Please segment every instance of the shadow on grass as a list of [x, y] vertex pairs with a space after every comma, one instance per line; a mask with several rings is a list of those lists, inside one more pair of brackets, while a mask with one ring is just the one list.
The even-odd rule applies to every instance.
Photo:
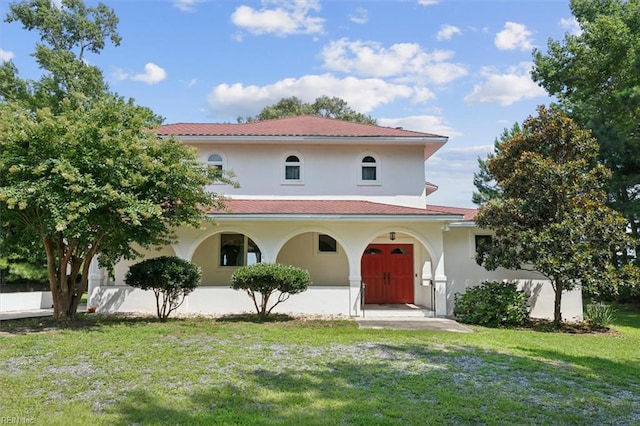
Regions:
[[[574, 377], [568, 377], [566, 366], [529, 358], [496, 353], [481, 354], [471, 347], [461, 347], [445, 352], [418, 345], [398, 345], [368, 344], [368, 348], [377, 359], [354, 357], [350, 360], [326, 361], [318, 368], [288, 368], [282, 365], [248, 368], [203, 389], [195, 390], [182, 397], [159, 391], [136, 389], [128, 392], [126, 397], [109, 410], [121, 424], [290, 424], [321, 425], [346, 424], [369, 425], [404, 424], [519, 424], [524, 419], [543, 424], [623, 424], [640, 415], [640, 410], [631, 403], [638, 400], [626, 396], [630, 402], [626, 410], [610, 410], [609, 398], [616, 398], [619, 390], [630, 382], [625, 382], [614, 388], [601, 388], [602, 382], [580, 368], [574, 373], [590, 383], [585, 387], [575, 387]], [[602, 363], [587, 358], [576, 360], [593, 368], [600, 367]], [[627, 368], [627, 364], [607, 366], [608, 370]], [[539, 405], [542, 393], [548, 402]], [[524, 372], [519, 368], [526, 363]]]
[[170, 318], [166, 321], [161, 321], [155, 316], [148, 316], [117, 314], [86, 314], [82, 313], [77, 315], [74, 320], [58, 320], [50, 316], [8, 320], [3, 320], [0, 324], [0, 332], [14, 334], [25, 334], [59, 330], [93, 331], [105, 326], [124, 325], [131, 326], [146, 325], [152, 323], [156, 323], [160, 324], [165, 323], [185, 321], [187, 319], [179, 318]]
[[621, 304], [617, 305], [613, 305], [614, 311], [614, 320], [613, 324], [616, 325], [628, 327], [639, 328], [640, 330], [640, 304]]
[[219, 317], [214, 320], [220, 322], [229, 322], [234, 323], [238, 322], [261, 323], [276, 323], [287, 322], [295, 320], [297, 318], [286, 314], [270, 314], [265, 317], [261, 317], [254, 313], [244, 313], [242, 314], [230, 314]]

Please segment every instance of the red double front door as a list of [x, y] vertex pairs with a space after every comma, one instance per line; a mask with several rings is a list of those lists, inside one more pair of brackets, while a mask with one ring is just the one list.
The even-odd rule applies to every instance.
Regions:
[[414, 303], [414, 289], [413, 246], [409, 244], [370, 244], [362, 255], [361, 268], [362, 279], [365, 284], [365, 303], [372, 304]]

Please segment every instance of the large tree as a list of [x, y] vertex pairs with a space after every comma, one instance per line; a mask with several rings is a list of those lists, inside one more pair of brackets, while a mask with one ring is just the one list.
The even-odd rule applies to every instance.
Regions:
[[512, 138], [522, 132], [521, 126], [516, 122], [511, 129], [504, 129], [500, 137], [494, 140], [494, 152], [488, 153], [486, 158], [478, 158], [478, 163], [479, 171], [474, 173], [474, 185], [477, 190], [472, 193], [472, 203], [479, 205], [484, 205], [492, 199], [502, 196], [502, 191], [488, 170], [488, 163], [498, 154], [500, 154], [502, 143]]
[[500, 144], [500, 148], [487, 163], [487, 171], [502, 191], [501, 196], [493, 198], [479, 208], [476, 220], [479, 226], [496, 232], [491, 242], [478, 256], [477, 261], [491, 271], [499, 267], [536, 270], [549, 279], [555, 292], [554, 321], [558, 326], [562, 322], [561, 301], [563, 292], [579, 285], [587, 286], [612, 277], [610, 256], [626, 248], [625, 219], [606, 205], [606, 184], [610, 171], [598, 162], [598, 143], [587, 130], [583, 130], [563, 112], [541, 106], [536, 117], [529, 117], [523, 124], [523, 130]]
[[313, 115], [330, 118], [367, 124], [376, 124], [376, 120], [370, 116], [355, 111], [348, 105], [346, 101], [336, 97], [330, 98], [327, 96], [322, 96], [318, 98], [312, 103], [306, 103], [294, 96], [282, 99], [275, 104], [263, 108], [261, 112], [252, 117], [238, 117], [238, 122], [242, 123], [289, 117], [303, 115]]
[[195, 152], [173, 139], [159, 139], [151, 130], [162, 121], [149, 110], [108, 91], [100, 70], [88, 64], [84, 55], [89, 52], [99, 53], [108, 39], [117, 44], [120, 40], [115, 30], [118, 18], [102, 4], [88, 8], [79, 0], [63, 0], [60, 8], [48, 0], [33, 0], [11, 6], [7, 21], [20, 21], [26, 29], [38, 31], [41, 39], [33, 56], [45, 73], [39, 81], [21, 79], [14, 65], [8, 62], [0, 69], [2, 85], [0, 95], [0, 204], [4, 221], [41, 245], [46, 256], [49, 282], [53, 297], [55, 318], [74, 318], [82, 294], [86, 291], [90, 264], [96, 257], [102, 266], [111, 267], [120, 259], [136, 257], [133, 242], [144, 248], [174, 241], [174, 229], [180, 225], [200, 225], [203, 218], [202, 210], [221, 202], [216, 195], [205, 191], [205, 186], [220, 177], [218, 172], [200, 164]]
[[[600, 146], [600, 161], [613, 172], [608, 189], [610, 204], [627, 219], [629, 228], [636, 241], [636, 249], [616, 257], [621, 264], [634, 260], [633, 253], [640, 254], [640, 37], [640, 0], [572, 0], [569, 5], [580, 27], [580, 34], [567, 34], [562, 41], [549, 40], [546, 54], [538, 50], [534, 51], [534, 61], [533, 78], [552, 95], [557, 97], [562, 107], [581, 127], [591, 129]], [[640, 257], [635, 256], [636, 264], [640, 265]]]

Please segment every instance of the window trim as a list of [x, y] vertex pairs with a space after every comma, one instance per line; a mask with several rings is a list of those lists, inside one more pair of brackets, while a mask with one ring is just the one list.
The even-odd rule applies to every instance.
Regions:
[[[212, 151], [207, 157], [205, 164], [208, 166], [218, 167], [222, 171], [226, 170], [226, 156], [222, 152], [218, 151]], [[216, 154], [221, 159], [218, 161], [211, 161], [211, 157], [215, 156]], [[224, 185], [225, 183], [217, 181], [213, 182], [214, 185]]]
[[[358, 186], [381, 186], [381, 163], [380, 158], [377, 154], [370, 152], [366, 152], [359, 155], [358, 169], [357, 174], [358, 172]], [[375, 168], [375, 172], [376, 180], [371, 180], [363, 179], [363, 171], [365, 167], [372, 167], [373, 164]], [[364, 160], [369, 157], [376, 161], [374, 162], [365, 162]]]
[[[282, 158], [281, 175], [281, 185], [304, 185], [305, 181], [304, 166], [304, 159], [302, 155], [298, 152], [291, 151], [286, 153]], [[297, 166], [299, 169], [299, 179], [287, 179], [286, 174], [287, 166]], [[293, 156], [298, 159], [298, 162], [294, 162], [288, 163], [288, 159]]]

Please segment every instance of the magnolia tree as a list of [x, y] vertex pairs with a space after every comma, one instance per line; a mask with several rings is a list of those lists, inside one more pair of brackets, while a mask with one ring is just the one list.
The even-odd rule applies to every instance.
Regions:
[[84, 55], [100, 52], [108, 39], [117, 45], [120, 40], [115, 30], [118, 18], [102, 4], [88, 8], [79, 0], [62, 0], [60, 8], [47, 0], [33, 0], [11, 5], [8, 20], [21, 22], [26, 29], [38, 31], [42, 42], [37, 44], [34, 57], [45, 73], [39, 81], [21, 79], [12, 63], [6, 61], [0, 68], [0, 204], [4, 222], [40, 244], [46, 256], [48, 277], [54, 305], [54, 317], [61, 319], [74, 318], [80, 300], [87, 287], [90, 263], [97, 258], [103, 267], [112, 267], [119, 259], [137, 257], [132, 242], [143, 248], [175, 241], [174, 229], [181, 225], [200, 226], [206, 209], [221, 203], [216, 194], [206, 192], [204, 188], [216, 179], [227, 179], [199, 163], [195, 151], [172, 139], [160, 139], [150, 130], [162, 121], [149, 110], [108, 91], [100, 70], [90, 65]]
[[565, 113], [540, 106], [537, 117], [530, 117], [524, 122], [522, 131], [516, 132], [499, 144], [499, 150], [486, 162], [486, 170], [499, 189], [479, 210], [476, 221], [479, 226], [495, 231], [495, 236], [479, 255], [476, 261], [491, 270], [501, 266], [513, 269], [530, 269], [540, 272], [549, 279], [555, 292], [554, 309], [554, 322], [559, 326], [562, 320], [561, 303], [563, 292], [572, 289], [577, 285], [592, 286], [601, 281], [614, 280], [618, 278], [610, 261], [612, 254], [628, 248], [630, 241], [625, 233], [625, 219], [606, 205], [607, 197], [606, 186], [610, 171], [598, 163], [598, 144], [588, 131], [582, 130]]

